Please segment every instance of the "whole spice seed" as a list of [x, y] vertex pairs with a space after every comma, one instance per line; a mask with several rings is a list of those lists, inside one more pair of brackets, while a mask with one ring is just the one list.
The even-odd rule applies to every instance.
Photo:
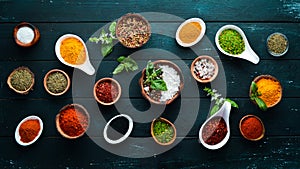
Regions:
[[227, 29], [223, 31], [222, 31], [219, 37], [219, 43], [222, 49], [226, 52], [230, 54], [237, 55], [241, 54], [245, 49], [245, 46], [244, 41], [242, 37], [236, 30], [231, 29]]
[[105, 103], [110, 103], [114, 101], [118, 96], [119, 92], [117, 84], [114, 83], [110, 81], [99, 82], [96, 88], [96, 95], [99, 100]]
[[276, 33], [272, 35], [271, 35], [269, 39], [268, 40], [267, 45], [270, 52], [278, 54], [284, 53], [286, 51], [288, 43], [287, 39], [282, 35], [280, 34], [276, 34]]
[[116, 34], [118, 38], [124, 46], [126, 46], [130, 48], [134, 48], [139, 47], [146, 43], [150, 38], [150, 27], [148, 23], [140, 17], [138, 16], [133, 15], [131, 16], [127, 16], [121, 19], [117, 25], [116, 30]]
[[26, 143], [30, 142], [35, 139], [35, 138], [38, 134], [40, 130], [40, 124], [38, 120], [34, 119], [35, 120], [28, 120], [24, 122], [20, 125], [19, 131], [20, 137], [22, 142]]
[[60, 112], [59, 119], [59, 123], [60, 127], [64, 133], [71, 137], [78, 136], [83, 133], [87, 129], [88, 125], [88, 118], [86, 114], [79, 109], [74, 107], [70, 107]]
[[241, 129], [244, 135], [249, 139], [256, 139], [260, 137], [263, 133], [263, 126], [262, 124], [257, 118], [253, 117], [249, 117], [243, 120], [241, 125]]
[[25, 90], [29, 89], [33, 82], [33, 76], [30, 70], [20, 68], [20, 69], [15, 70], [13, 74], [11, 76], [10, 82], [13, 88], [19, 91], [27, 91]]
[[200, 60], [195, 63], [194, 72], [197, 76], [198, 78], [203, 79], [209, 79], [213, 77], [215, 73], [215, 67], [214, 65], [210, 60], [206, 59], [202, 59]]
[[55, 72], [53, 73], [52, 73], [48, 76], [46, 84], [49, 91], [51, 91], [53, 93], [59, 93], [63, 92], [66, 88], [68, 84], [67, 77], [66, 79], [65, 75], [60, 72]]
[[208, 122], [207, 122], [202, 131], [202, 137], [205, 143], [209, 144], [210, 145], [215, 145], [221, 142], [225, 137], [228, 131], [227, 130], [227, 126], [224, 119], [222, 117], [218, 116], [215, 117], [214, 117]]

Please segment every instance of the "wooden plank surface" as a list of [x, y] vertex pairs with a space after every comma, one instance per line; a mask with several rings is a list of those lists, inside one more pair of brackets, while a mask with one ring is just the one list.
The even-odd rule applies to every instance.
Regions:
[[[300, 168], [300, 131], [299, 126], [300, 112], [300, 81], [299, 77], [300, 53], [300, 0], [290, 0], [262, 1], [258, 0], [232, 1], [201, 1], [197, 0], [179, 1], [151, 1], [141, 0], [119, 1], [53, 1], [23, 1], [1, 0], [0, 5], [0, 148], [0, 168], [285, 168]], [[194, 122], [187, 133], [181, 132], [189, 126], [179, 125], [177, 145], [164, 153], [147, 158], [128, 158], [116, 155], [97, 145], [93, 140], [103, 140], [102, 131], [106, 122], [100, 121], [98, 117], [103, 117], [107, 121], [118, 113], [129, 113], [134, 119], [140, 117], [151, 105], [140, 95], [140, 89], [137, 83], [141, 70], [149, 59], [164, 59], [171, 60], [180, 66], [184, 74], [186, 86], [181, 96], [173, 103], [161, 112], [161, 116], [168, 118], [174, 123], [182, 112], [186, 117], [194, 117]], [[54, 50], [55, 41], [64, 33], [75, 33], [87, 41], [89, 37], [97, 35], [99, 29], [128, 12], [159, 12], [163, 14], [171, 14], [162, 16], [158, 13], [151, 13], [150, 21], [153, 33], [148, 43], [140, 49], [127, 49], [118, 43], [114, 46], [114, 50], [106, 59], [99, 55], [99, 45], [88, 43], [91, 60], [97, 71], [96, 76], [88, 76], [84, 73], [65, 66], [57, 60]], [[214, 86], [218, 83], [222, 84], [220, 91], [237, 102], [241, 108], [232, 110], [230, 118], [231, 136], [228, 143], [222, 148], [216, 151], [207, 150], [198, 141], [198, 130], [205, 120], [210, 107], [210, 100], [202, 90], [206, 86]], [[124, 73], [113, 77], [119, 80], [125, 91], [116, 106], [103, 107], [95, 103], [92, 94], [92, 88], [95, 81], [103, 77], [112, 76], [111, 72], [117, 65], [116, 58], [122, 55], [132, 55], [138, 62], [140, 69], [134, 74]], [[245, 33], [253, 50], [260, 56], [261, 60], [258, 65], [239, 59], [228, 57], [216, 50], [214, 39], [216, 31], [225, 24], [234, 24], [240, 27]], [[87, 134], [76, 140], [68, 140], [60, 136], [55, 127], [55, 117], [61, 107], [72, 102], [83, 104], [91, 114], [91, 125]], [[270, 74], [279, 79], [283, 87], [283, 97], [281, 102], [275, 107], [263, 113], [249, 100], [248, 91], [251, 80], [261, 74]], [[207, 26], [206, 35], [202, 41], [193, 48], [183, 48], [178, 45], [173, 37], [181, 21], [193, 17], [200, 17], [205, 21]], [[224, 76], [219, 75], [213, 84], [196, 84], [189, 72], [189, 67], [194, 58], [200, 54], [208, 54], [216, 58]], [[21, 147], [14, 141], [14, 134], [17, 124], [25, 117], [34, 114], [40, 116], [44, 122], [44, 131], [37, 143], [27, 147]], [[47, 94], [43, 87], [42, 81], [45, 74], [52, 68], [59, 68], [65, 70], [73, 79], [71, 88], [64, 96], [54, 97]], [[36, 83], [33, 90], [26, 96], [18, 95], [8, 88], [6, 80], [11, 71], [21, 65], [29, 67], [35, 73]], [[266, 128], [266, 135], [260, 142], [250, 142], [242, 138], [238, 128], [239, 121], [245, 114], [255, 114], [262, 119]], [[41, 38], [37, 45], [26, 49], [17, 46], [13, 40], [12, 33], [14, 27], [21, 21], [31, 22], [38, 27], [41, 33]], [[266, 46], [266, 37], [273, 32], [281, 32], [288, 36], [290, 44], [288, 53], [281, 58], [274, 58], [267, 53]], [[151, 137], [149, 130], [150, 120], [146, 123], [136, 123], [133, 131], [130, 136], [134, 138], [144, 138]], [[143, 147], [133, 144], [133, 154], [142, 151]], [[123, 123], [112, 125], [117, 130]], [[162, 50], [146, 52], [154, 47]], [[78, 88], [79, 82], [83, 82], [85, 86]], [[123, 77], [132, 78], [130, 82], [126, 81]], [[144, 54], [139, 56], [140, 50], [145, 50]], [[159, 113], [155, 111], [149, 118]], [[184, 112], [179, 111], [185, 106]], [[187, 94], [192, 91], [191, 95]]]

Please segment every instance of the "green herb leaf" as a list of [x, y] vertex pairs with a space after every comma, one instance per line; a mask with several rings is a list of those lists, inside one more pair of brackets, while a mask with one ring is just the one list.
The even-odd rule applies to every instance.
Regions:
[[239, 108], [238, 104], [234, 101], [228, 98], [224, 99], [230, 103], [232, 107]]
[[264, 101], [258, 97], [255, 97], [255, 100], [258, 106], [261, 110], [266, 111], [267, 109], [267, 107]]
[[219, 109], [220, 108], [216, 103], [212, 108], [210, 112], [210, 116], [214, 115]]
[[113, 74], [117, 74], [122, 72], [124, 69], [124, 65], [122, 64], [120, 64], [114, 69]]
[[253, 81], [252, 80], [251, 87], [251, 92], [253, 93], [257, 93], [258, 88], [255, 82]]
[[125, 56], [121, 56], [116, 60], [121, 63], [126, 57]]
[[155, 90], [167, 91], [167, 87], [165, 82], [161, 79], [155, 79], [157, 80], [152, 80], [151, 82], [151, 86], [150, 87]]
[[104, 57], [111, 53], [113, 48], [113, 45], [111, 44], [102, 44], [101, 49], [102, 56]]
[[100, 38], [94, 37], [90, 38], [89, 39], [90, 42], [98, 43], [100, 40]]
[[109, 31], [113, 34], [115, 34], [116, 26], [116, 22], [112, 22], [110, 26], [109, 27]]
[[116, 69], [114, 70], [113, 74], [117, 74], [121, 72], [125, 69], [128, 73], [129, 69], [130, 71], [134, 71], [138, 69], [138, 65], [137, 64], [130, 56], [126, 57], [125, 56], [121, 56], [117, 59], [118, 63], [119, 61], [120, 63]]
[[150, 76], [152, 73], [154, 69], [154, 66], [152, 62], [150, 61], [148, 61], [146, 69], [146, 76]]

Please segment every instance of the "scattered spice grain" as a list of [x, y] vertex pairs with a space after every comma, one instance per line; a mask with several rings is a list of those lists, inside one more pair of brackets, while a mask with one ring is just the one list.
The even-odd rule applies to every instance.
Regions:
[[40, 129], [40, 124], [39, 120], [33, 119], [29, 120], [28, 120], [24, 122], [20, 125], [19, 132], [20, 137], [22, 142], [26, 143], [30, 142], [35, 139], [35, 138], [38, 134], [41, 128]]

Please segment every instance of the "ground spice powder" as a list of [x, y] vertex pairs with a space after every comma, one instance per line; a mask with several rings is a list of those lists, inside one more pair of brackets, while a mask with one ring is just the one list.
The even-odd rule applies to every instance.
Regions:
[[218, 116], [217, 116], [213, 118], [208, 122], [206, 123], [202, 131], [202, 137], [205, 143], [209, 144], [210, 145], [215, 145], [221, 142], [225, 137], [228, 131], [227, 130], [227, 126], [225, 121], [222, 117]]
[[35, 139], [35, 138], [38, 134], [40, 130], [40, 125], [39, 121], [35, 119], [36, 120], [28, 120], [24, 122], [20, 125], [19, 132], [21, 139], [22, 142], [26, 143], [30, 142]]
[[114, 83], [110, 81], [104, 81], [99, 83], [96, 88], [96, 95], [99, 100], [105, 103], [110, 103], [114, 101], [118, 96], [118, 92], [119, 93], [117, 84]]
[[257, 92], [261, 94], [261, 96], [259, 96], [265, 103], [267, 106], [268, 107], [269, 107], [275, 104], [280, 98], [282, 93], [281, 92], [281, 86], [279, 82], [270, 78], [262, 78], [256, 83], [258, 88]]
[[263, 133], [263, 126], [262, 124], [257, 118], [253, 117], [248, 117], [242, 121], [241, 128], [243, 135], [249, 139], [256, 139], [260, 137]]
[[81, 41], [77, 39], [72, 37], [73, 38], [68, 38], [64, 39], [61, 43], [60, 49], [60, 53], [63, 59], [70, 64], [75, 64], [77, 65], [82, 64], [85, 62], [86, 58], [86, 52], [84, 46]]
[[60, 127], [65, 134], [72, 137], [80, 135], [87, 129], [88, 125], [88, 119], [87, 115], [80, 110], [74, 107], [70, 107], [60, 112], [59, 121]]
[[201, 32], [201, 25], [197, 22], [191, 22], [186, 24], [181, 28], [181, 30], [179, 32], [179, 36], [180, 40], [184, 43], [191, 43], [195, 41], [199, 36]]

